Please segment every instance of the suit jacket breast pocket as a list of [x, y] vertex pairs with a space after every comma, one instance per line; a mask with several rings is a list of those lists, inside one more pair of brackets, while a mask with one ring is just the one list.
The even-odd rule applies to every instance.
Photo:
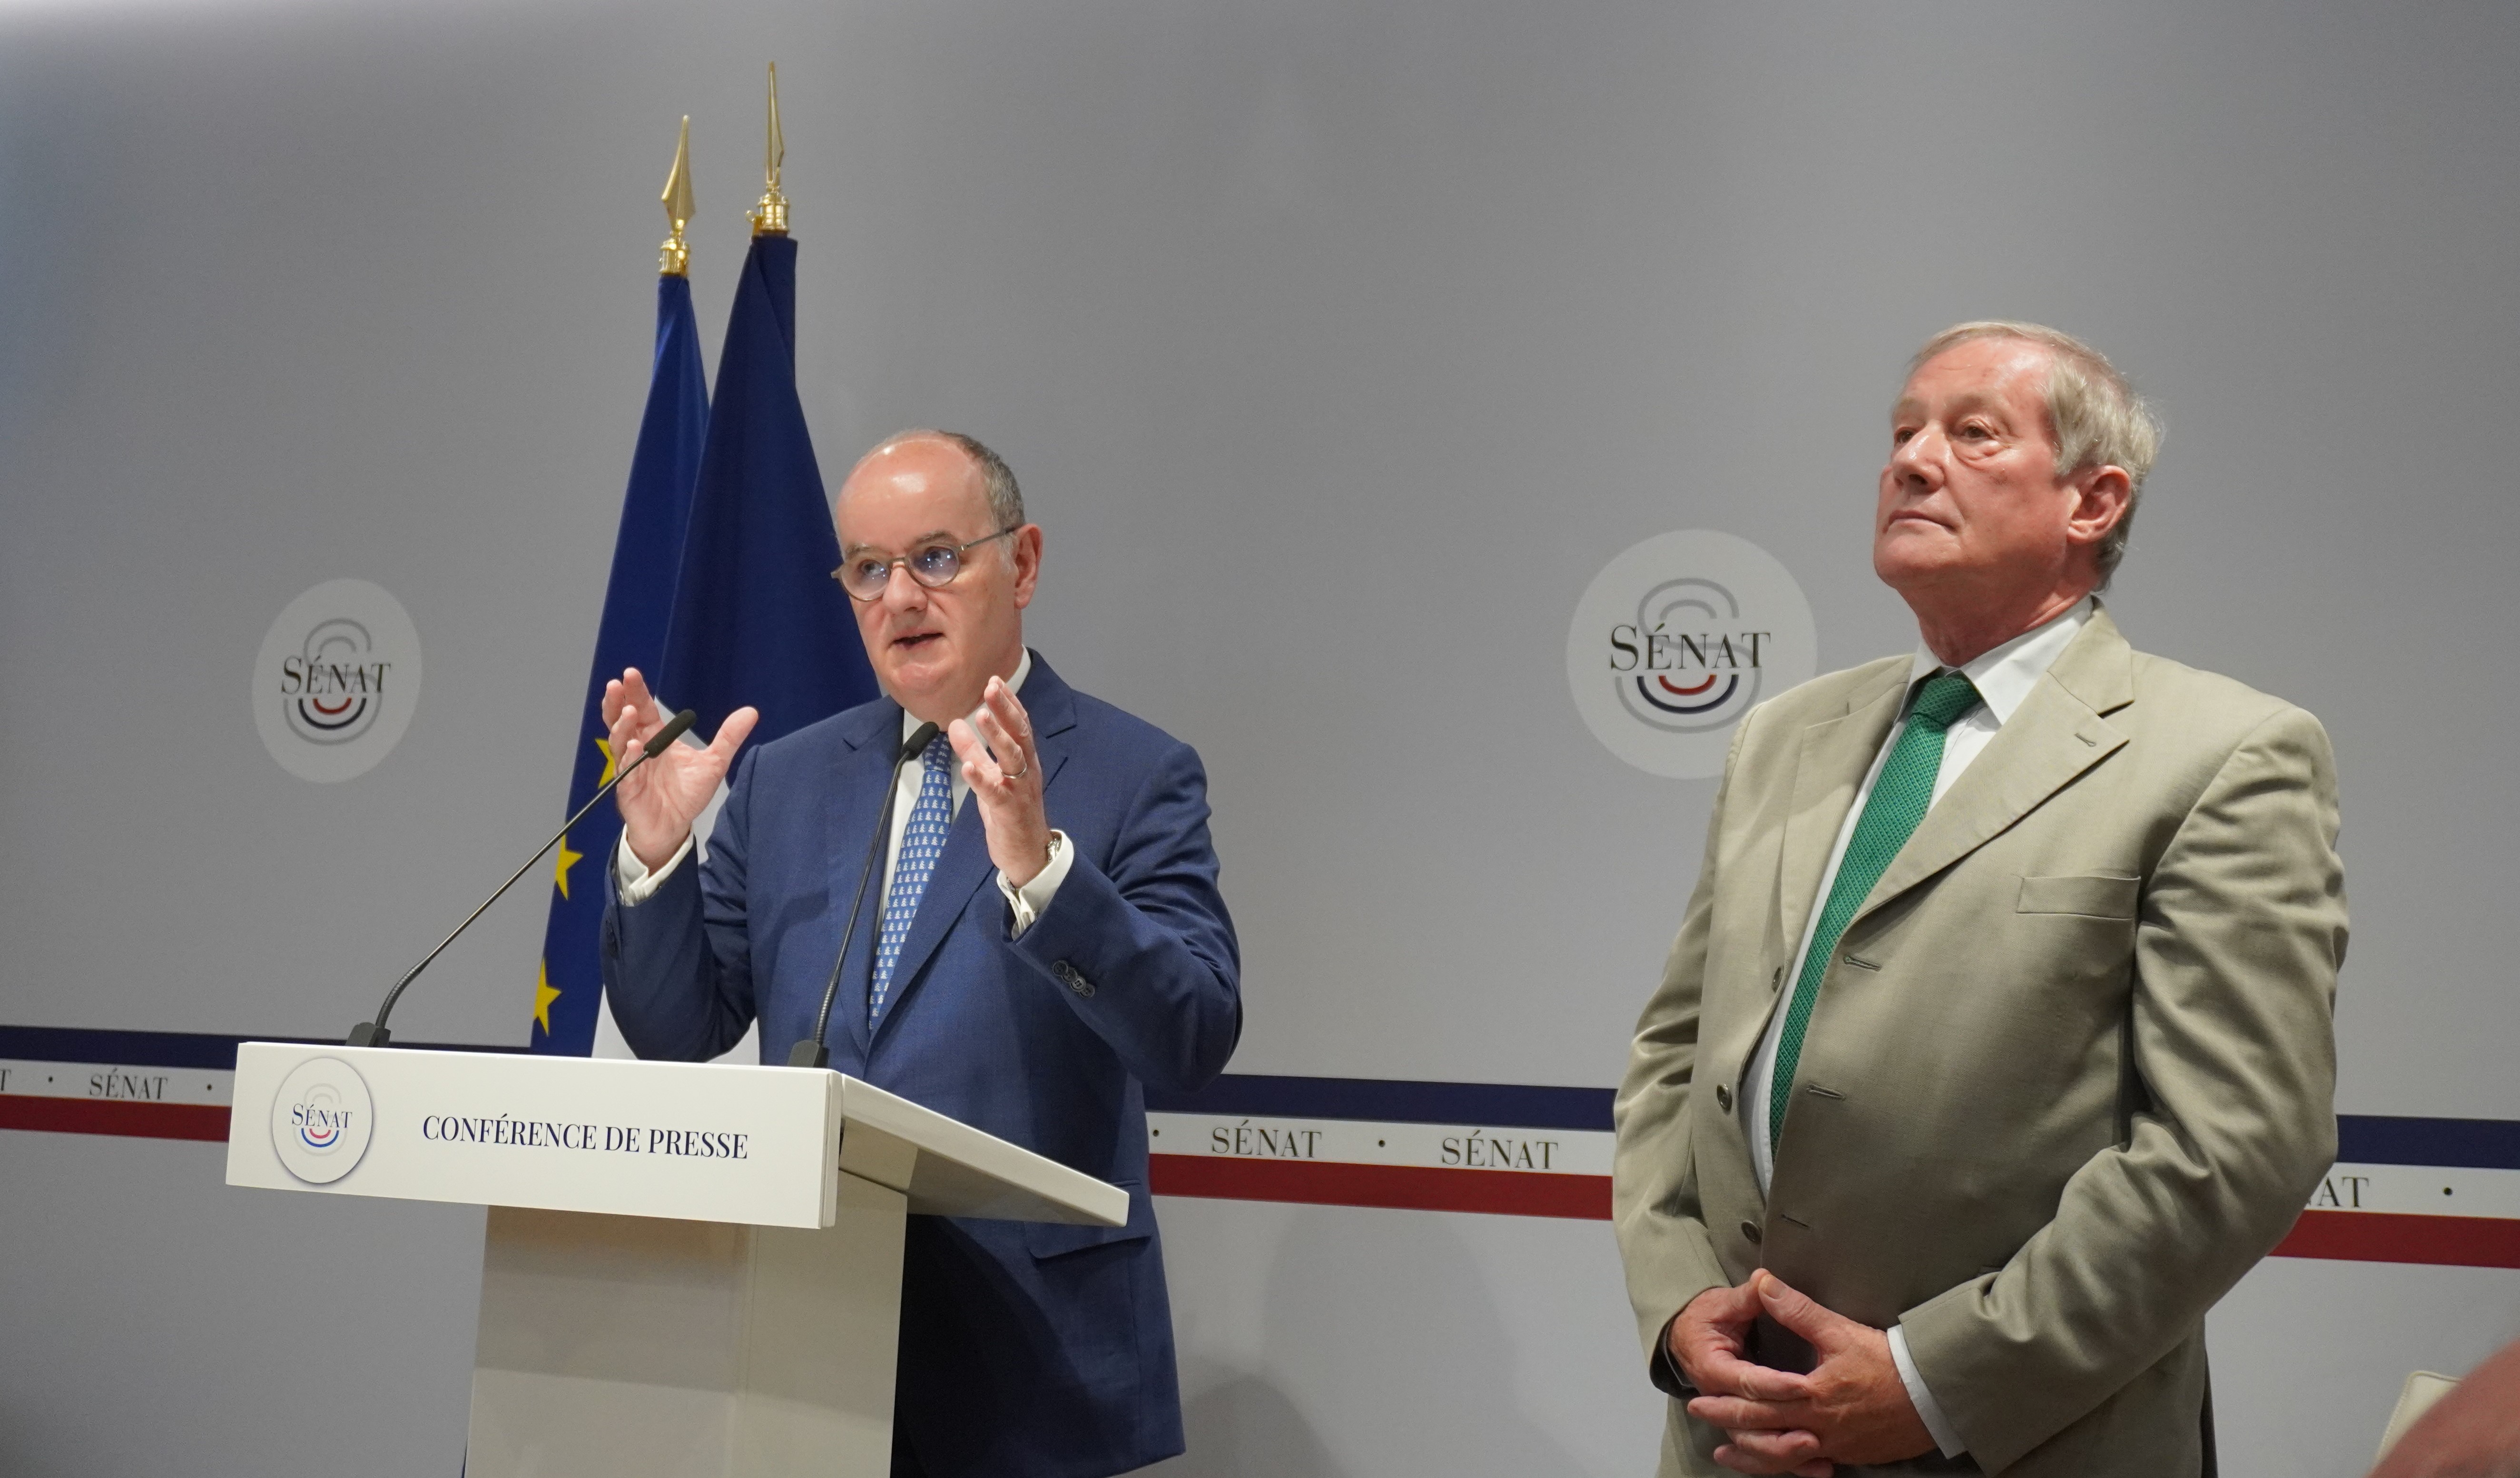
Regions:
[[2026, 914], [2057, 914], [2129, 920], [2136, 918], [2141, 884], [2139, 877], [2105, 874], [2021, 877], [2015, 912]]

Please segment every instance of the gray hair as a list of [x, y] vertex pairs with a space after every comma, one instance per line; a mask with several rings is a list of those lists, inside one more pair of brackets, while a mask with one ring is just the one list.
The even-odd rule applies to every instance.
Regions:
[[1954, 326], [1930, 337], [1909, 362], [1910, 377], [1931, 360], [1965, 341], [2007, 337], [2048, 348], [2051, 362], [2044, 394], [2050, 435], [2057, 447], [2055, 472], [2060, 479], [2093, 468], [2115, 465], [2126, 472], [2131, 483], [2124, 514], [2094, 551], [2100, 587], [2105, 589], [2126, 553], [2138, 498], [2158, 452], [2164, 428], [2155, 411], [2102, 353], [2072, 336], [2047, 326], [2015, 321], [1974, 321]]
[[1000, 530], [1018, 528], [1027, 521], [1021, 493], [1012, 470], [1001, 456], [976, 438], [957, 431], [924, 427], [905, 430], [885, 439], [885, 446], [916, 437], [941, 439], [968, 455], [982, 474], [985, 493], [995, 523]]

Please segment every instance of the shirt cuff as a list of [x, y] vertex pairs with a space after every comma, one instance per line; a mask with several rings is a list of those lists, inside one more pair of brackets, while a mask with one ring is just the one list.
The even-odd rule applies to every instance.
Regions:
[[1049, 860], [1040, 873], [1019, 888], [1011, 885], [1002, 871], [995, 874], [999, 890], [1009, 903], [1012, 916], [1009, 939], [1019, 938], [1047, 910], [1069, 869], [1073, 851], [1063, 832], [1054, 829], [1051, 833]]
[[1675, 1314], [1658, 1332], [1649, 1366], [1649, 1379], [1658, 1390], [1671, 1398], [1684, 1400], [1699, 1394], [1670, 1352], [1670, 1333], [1680, 1315]]
[[1895, 1325], [1887, 1332], [1890, 1352], [1906, 1391], [1928, 1432], [1945, 1457], [1957, 1457], [1967, 1451], [1965, 1442], [1954, 1428], [1928, 1389], [1911, 1356], [1902, 1326]]
[[688, 835], [679, 849], [660, 867], [651, 873], [632, 850], [625, 832], [619, 839], [614, 862], [616, 892], [621, 907], [635, 907], [653, 895], [694, 848], [695, 837]]

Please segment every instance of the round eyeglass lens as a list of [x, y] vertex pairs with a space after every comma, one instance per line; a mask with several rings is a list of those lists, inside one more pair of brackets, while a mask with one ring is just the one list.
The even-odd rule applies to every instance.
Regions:
[[851, 593], [861, 599], [872, 600], [881, 594], [889, 578], [890, 568], [888, 563], [869, 559], [859, 559], [845, 565], [842, 582]]

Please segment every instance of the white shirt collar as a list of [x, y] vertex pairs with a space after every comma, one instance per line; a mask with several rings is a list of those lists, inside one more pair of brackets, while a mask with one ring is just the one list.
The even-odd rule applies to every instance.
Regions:
[[[1986, 707], [1999, 727], [2010, 718], [2066, 648], [2089, 622], [2096, 605], [2093, 598], [2087, 596], [2062, 614], [1978, 656], [1958, 669], [1976, 688]], [[1911, 685], [1943, 669], [1944, 664], [1927, 649], [1920, 645], [1912, 662]]]
[[[1019, 694], [1028, 676], [1032, 665], [1028, 648], [1023, 650], [1016, 668], [1008, 681], [1009, 688]], [[921, 721], [916, 718], [905, 709], [902, 718], [901, 731], [904, 741], [917, 730]]]

